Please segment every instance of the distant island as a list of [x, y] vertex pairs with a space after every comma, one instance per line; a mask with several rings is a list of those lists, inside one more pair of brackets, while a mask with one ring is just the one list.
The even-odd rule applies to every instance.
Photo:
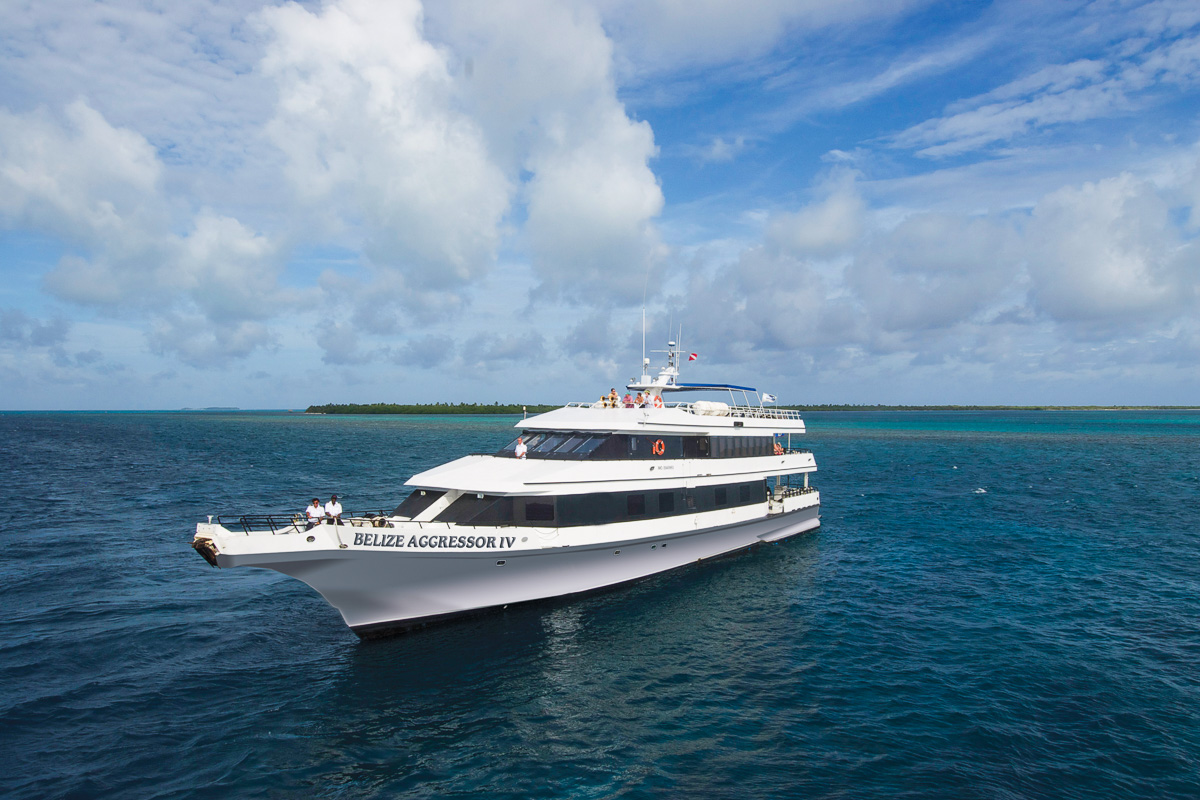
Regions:
[[[537, 414], [560, 408], [562, 404], [501, 404], [496, 402], [490, 405], [473, 403], [396, 404], [392, 403], [311, 405], [306, 409], [306, 413], [314, 414], [467, 415], [508, 415], [524, 413]], [[811, 411], [1020, 411], [1113, 410], [1194, 410], [1196, 406], [1163, 406], [1141, 405], [1105, 406], [1090, 405], [1070, 406], [1042, 405], [1017, 406], [1009, 405], [876, 405], [854, 404], [818, 404], [808, 405], [767, 406], [767, 408], [784, 408], [806, 412]]]
[[214, 407], [194, 408], [186, 407], [180, 410], [187, 412], [222, 412], [237, 411], [241, 408], [235, 407]]

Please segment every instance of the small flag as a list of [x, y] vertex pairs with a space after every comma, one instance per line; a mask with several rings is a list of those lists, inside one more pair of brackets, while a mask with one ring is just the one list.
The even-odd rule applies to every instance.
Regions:
[[691, 353], [689, 356], [688, 360], [690, 361], [694, 361], [698, 359], [698, 354], [696, 353]]
[[777, 401], [777, 397], [775, 395], [771, 394], [764, 393], [762, 396], [762, 402], [768, 402], [773, 403]]

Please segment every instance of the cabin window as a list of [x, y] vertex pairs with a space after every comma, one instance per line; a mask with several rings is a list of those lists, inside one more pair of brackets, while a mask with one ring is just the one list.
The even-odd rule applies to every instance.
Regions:
[[709, 512], [719, 508], [747, 505], [765, 500], [767, 481], [760, 480], [714, 486], [703, 486], [688, 490], [653, 492], [606, 492], [564, 495], [553, 497], [524, 497], [520, 498], [466, 495], [439, 516], [437, 520], [476, 525], [555, 525], [561, 527], [609, 524], [638, 519], [673, 516], [677, 514]]
[[569, 438], [560, 446], [554, 452], [562, 454], [571, 452], [583, 442], [585, 441], [587, 437], [583, 435], [576, 435]]
[[[474, 524], [476, 520], [484, 524], [494, 524], [504, 521], [511, 521], [511, 499], [498, 497], [493, 495], [479, 495], [471, 493], [462, 495], [436, 516], [433, 521], [463, 524]], [[505, 515], [502, 507], [506, 502], [508, 507], [507, 520], [503, 520]]]
[[444, 495], [444, 491], [426, 490], [419, 489], [414, 491], [392, 512], [392, 516], [415, 517]]
[[525, 505], [525, 519], [528, 521], [553, 521], [555, 517], [553, 501], [549, 502], [541, 502], [527, 501]]
[[568, 437], [563, 434], [552, 434], [529, 448], [530, 451], [542, 454], [548, 453], [553, 451], [561, 445]]
[[600, 446], [607, 438], [603, 436], [593, 436], [588, 438], [572, 451], [574, 455], [584, 457], [590, 454]]
[[642, 494], [631, 494], [627, 496], [627, 512], [630, 517], [645, 515], [646, 511], [645, 496]]

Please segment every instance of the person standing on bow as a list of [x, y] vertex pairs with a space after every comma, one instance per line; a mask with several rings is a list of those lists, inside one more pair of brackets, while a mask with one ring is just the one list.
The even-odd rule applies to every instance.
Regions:
[[334, 494], [329, 502], [325, 504], [324, 511], [325, 517], [332, 523], [337, 524], [341, 524], [341, 515], [343, 510], [336, 494]]

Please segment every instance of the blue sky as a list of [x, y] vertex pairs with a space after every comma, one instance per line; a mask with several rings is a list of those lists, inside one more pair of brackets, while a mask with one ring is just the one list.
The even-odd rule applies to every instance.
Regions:
[[687, 377], [755, 385], [793, 403], [1200, 404], [1200, 7], [1193, 2], [938, 3], [918, 0], [736, 3], [660, 0], [465, 2], [63, 2], [5, 4], [0, 73], [0, 409], [95, 409], [196, 407], [291, 408], [326, 402], [581, 401], [634, 376], [640, 356], [643, 296], [653, 346], [681, 325], [684, 347], [701, 354]]

